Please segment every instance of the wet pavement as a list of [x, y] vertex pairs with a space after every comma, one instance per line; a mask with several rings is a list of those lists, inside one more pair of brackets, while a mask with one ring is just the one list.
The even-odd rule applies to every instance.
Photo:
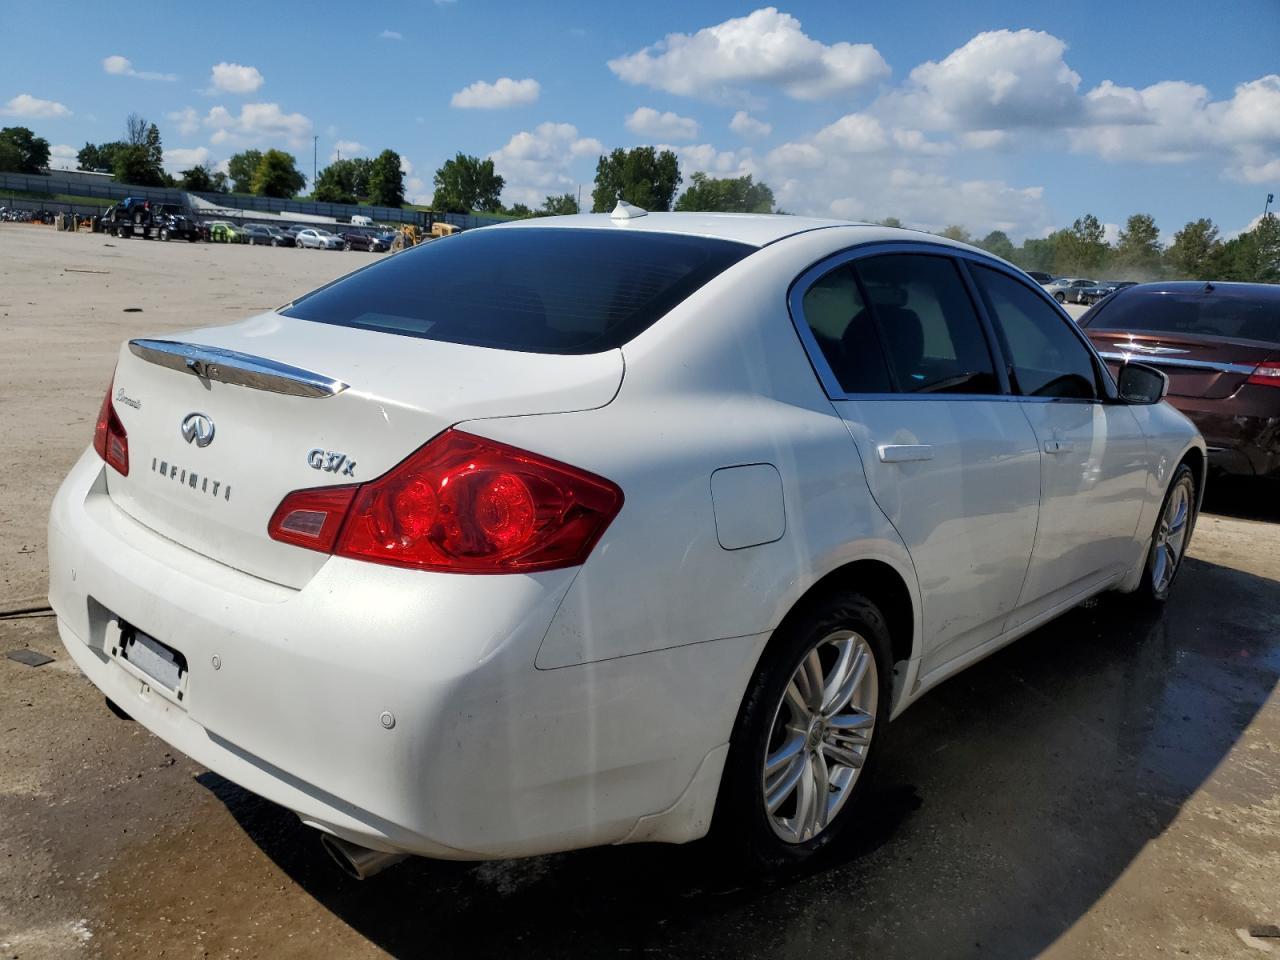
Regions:
[[[409, 861], [362, 885], [340, 874], [295, 817], [176, 755], [136, 725], [115, 719], [59, 651], [49, 619], [0, 622], [4, 650], [24, 644], [60, 658], [42, 669], [0, 660], [0, 945], [0, 956], [314, 956], [321, 947], [330, 956], [519, 957], [806, 957], [1261, 956], [1260, 939], [1248, 945], [1238, 932], [1280, 920], [1280, 525], [1205, 515], [1168, 609], [1154, 617], [1113, 596], [1067, 615], [941, 686], [895, 722], [858, 843], [799, 877], [745, 886], [722, 874], [707, 846], [611, 848], [493, 865]], [[1251, 517], [1272, 509], [1245, 491], [1210, 506]]]

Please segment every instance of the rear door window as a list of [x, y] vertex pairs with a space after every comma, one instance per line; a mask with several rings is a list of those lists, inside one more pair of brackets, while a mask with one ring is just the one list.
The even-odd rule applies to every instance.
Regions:
[[888, 254], [856, 260], [854, 269], [876, 320], [893, 379], [899, 391], [927, 393], [992, 394], [1001, 393], [986, 335], [956, 264], [950, 257], [921, 254]]
[[281, 309], [286, 316], [413, 337], [527, 352], [578, 354], [605, 351], [625, 344], [713, 278], [754, 251], [752, 246], [725, 240], [614, 229], [512, 228], [498, 227], [438, 239], [396, 255], [320, 289]]
[[1068, 325], [1072, 322], [1062, 316], [1031, 288], [1000, 271], [974, 264], [970, 269], [992, 316], [1011, 366], [1010, 374], [1016, 391], [1027, 396], [1093, 400], [1098, 396], [1097, 375], [1091, 353], [1080, 338]]
[[873, 317], [863, 298], [851, 266], [846, 263], [814, 282], [804, 294], [802, 306], [804, 317], [833, 375], [845, 393], [883, 393], [893, 391]]

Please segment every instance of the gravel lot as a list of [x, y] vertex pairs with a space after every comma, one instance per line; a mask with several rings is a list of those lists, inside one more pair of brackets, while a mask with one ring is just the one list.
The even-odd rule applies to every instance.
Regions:
[[[499, 864], [406, 863], [363, 885], [342, 877], [295, 818], [174, 753], [137, 725], [115, 719], [63, 653], [50, 617], [0, 617], [0, 654], [27, 646], [56, 659], [37, 669], [0, 657], [0, 957], [363, 957], [391, 956], [917, 957], [1254, 957], [1280, 950], [1280, 938], [1249, 940], [1247, 930], [1280, 922], [1280, 500], [1256, 487], [1220, 484], [1213, 490], [1171, 605], [1158, 620], [1109, 597], [1066, 616], [947, 683], [892, 726], [895, 748], [868, 812], [863, 844], [804, 877], [743, 888], [717, 876], [703, 847], [623, 847]], [[364, 264], [377, 255], [118, 240], [0, 223], [0, 330], [5, 347], [0, 389], [0, 434], [9, 450], [0, 480], [0, 610], [39, 605], [46, 589], [44, 518], [56, 485], [87, 442], [121, 340], [254, 313]]]

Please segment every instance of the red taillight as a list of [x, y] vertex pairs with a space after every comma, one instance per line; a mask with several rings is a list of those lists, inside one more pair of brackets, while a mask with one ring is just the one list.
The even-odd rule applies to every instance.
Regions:
[[1272, 362], [1267, 364], [1259, 365], [1248, 378], [1246, 382], [1250, 384], [1276, 387], [1280, 387], [1280, 366]]
[[129, 461], [127, 433], [116, 412], [112, 403], [113, 381], [108, 388], [99, 413], [95, 429], [93, 444], [95, 450], [107, 464], [113, 467], [125, 477], [129, 472]]
[[269, 521], [268, 531], [271, 538], [287, 543], [331, 553], [342, 524], [358, 487], [352, 485], [298, 490], [285, 497]]
[[[577, 565], [584, 561], [623, 504], [622, 490], [603, 478], [519, 449], [450, 429], [435, 438], [381, 478], [356, 487], [334, 487], [299, 491], [286, 496], [268, 526], [272, 538], [346, 557], [402, 566], [461, 573], [533, 572]], [[330, 502], [320, 500], [327, 491], [336, 494]]]

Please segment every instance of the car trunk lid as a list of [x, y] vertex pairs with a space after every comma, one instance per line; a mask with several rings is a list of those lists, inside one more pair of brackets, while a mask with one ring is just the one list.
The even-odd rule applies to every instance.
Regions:
[[1222, 399], [1230, 396], [1241, 387], [1257, 366], [1279, 351], [1259, 342], [1218, 336], [1088, 329], [1089, 335], [1104, 358], [1116, 365], [1128, 359], [1156, 366], [1168, 375], [1170, 383], [1170, 396]]
[[271, 313], [231, 326], [192, 330], [160, 340], [134, 340], [121, 349], [113, 386], [112, 401], [129, 437], [130, 475], [107, 470], [108, 494], [123, 511], [169, 539], [249, 574], [299, 589], [326, 560], [323, 555], [269, 539], [266, 529], [273, 511], [287, 493], [302, 488], [366, 481], [382, 474], [436, 434], [462, 420], [590, 409], [608, 404], [620, 386], [623, 370], [620, 350], [573, 356], [513, 352], [315, 323]]

